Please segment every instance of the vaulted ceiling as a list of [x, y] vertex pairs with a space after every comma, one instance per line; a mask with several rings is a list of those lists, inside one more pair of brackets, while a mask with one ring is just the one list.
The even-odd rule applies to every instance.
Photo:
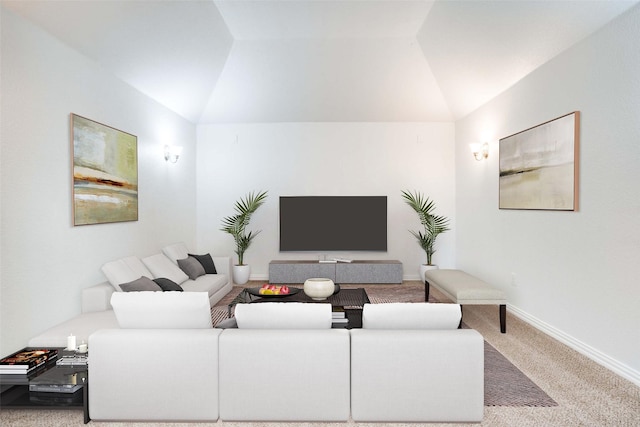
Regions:
[[636, 4], [639, 0], [546, 0], [482, 0], [468, 1], [446, 0], [281, 0], [196, 0], [132, 1], [104, 0], [82, 1], [2, 1], [2, 6], [26, 18], [153, 99], [195, 123], [244, 122], [289, 122], [450, 121], [463, 117]]

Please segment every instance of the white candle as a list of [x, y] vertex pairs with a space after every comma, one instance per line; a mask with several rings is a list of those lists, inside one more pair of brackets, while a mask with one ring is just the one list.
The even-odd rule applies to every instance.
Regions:
[[69, 335], [67, 339], [67, 349], [70, 350], [75, 350], [76, 348], [76, 337], [72, 335]]

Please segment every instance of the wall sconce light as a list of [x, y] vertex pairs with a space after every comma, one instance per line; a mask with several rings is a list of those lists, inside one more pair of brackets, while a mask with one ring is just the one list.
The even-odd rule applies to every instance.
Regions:
[[164, 156], [165, 160], [170, 162], [172, 163], [176, 163], [184, 147], [180, 146], [173, 146], [165, 145], [164, 150]]
[[476, 160], [479, 161], [483, 159], [487, 159], [488, 158], [489, 150], [489, 146], [487, 142], [486, 142], [482, 144], [478, 143], [470, 144], [471, 148], [471, 149]]

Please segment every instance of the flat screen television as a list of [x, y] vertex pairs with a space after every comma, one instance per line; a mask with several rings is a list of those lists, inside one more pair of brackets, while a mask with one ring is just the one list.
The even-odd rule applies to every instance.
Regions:
[[280, 251], [387, 251], [387, 196], [280, 196]]

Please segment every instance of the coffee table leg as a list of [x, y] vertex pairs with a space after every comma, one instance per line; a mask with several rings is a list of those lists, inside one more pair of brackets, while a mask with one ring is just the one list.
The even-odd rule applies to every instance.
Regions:
[[88, 382], [84, 384], [83, 389], [83, 406], [84, 420], [84, 424], [85, 424], [89, 423], [90, 419], [89, 413], [88, 400], [89, 396], [88, 395]]
[[501, 333], [506, 333], [506, 306], [507, 305], [504, 304], [500, 305], [500, 325]]
[[429, 282], [425, 280], [425, 302], [428, 302], [429, 298]]

